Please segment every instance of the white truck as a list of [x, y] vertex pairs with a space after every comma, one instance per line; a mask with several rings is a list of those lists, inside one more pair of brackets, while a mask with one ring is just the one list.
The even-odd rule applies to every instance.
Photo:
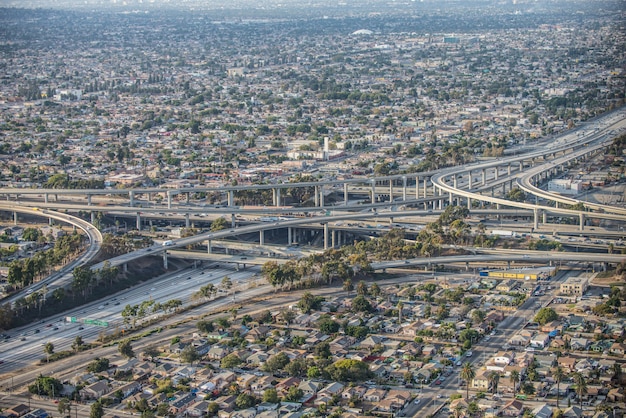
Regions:
[[491, 233], [491, 235], [496, 235], [500, 237], [509, 237], [514, 238], [512, 237], [517, 237], [518, 235], [516, 232], [508, 230], [492, 230]]
[[167, 240], [162, 243], [162, 246], [170, 246], [174, 244], [172, 240]]

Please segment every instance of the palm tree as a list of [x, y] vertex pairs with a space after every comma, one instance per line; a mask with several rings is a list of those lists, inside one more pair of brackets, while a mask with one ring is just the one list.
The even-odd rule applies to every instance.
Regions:
[[581, 410], [582, 408], [582, 404], [583, 396], [587, 394], [588, 393], [588, 389], [586, 381], [583, 375], [579, 372], [575, 372], [572, 376], [574, 382], [576, 386], [575, 391], [579, 398], [580, 406]]
[[469, 386], [471, 381], [475, 376], [475, 372], [471, 363], [467, 362], [463, 364], [460, 374], [460, 377], [466, 381], [466, 400], [470, 399], [469, 398]]
[[500, 376], [498, 372], [494, 371], [493, 371], [488, 374], [488, 379], [491, 385], [492, 389], [492, 393], [496, 394]]
[[556, 366], [556, 367], [552, 369], [552, 374], [554, 379], [555, 379], [557, 385], [557, 389], [556, 406], [558, 410], [559, 408], [559, 397], [560, 393], [559, 386], [564, 376], [564, 372], [561, 366]]
[[519, 380], [520, 375], [519, 371], [515, 370], [513, 370], [510, 375], [510, 381], [513, 385], [514, 397], [513, 395], [514, 399], [516, 395], [516, 388], [517, 390], [516, 384]]

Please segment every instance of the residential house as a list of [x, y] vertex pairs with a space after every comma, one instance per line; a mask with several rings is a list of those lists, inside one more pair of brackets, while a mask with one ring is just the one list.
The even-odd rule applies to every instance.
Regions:
[[536, 333], [530, 340], [530, 345], [533, 347], [542, 349], [548, 346], [550, 339], [549, 335], [546, 333]]
[[475, 376], [470, 383], [470, 387], [477, 390], [486, 392], [489, 390], [490, 384], [489, 375], [492, 371], [481, 369], [475, 373]]
[[82, 399], [98, 399], [100, 398], [110, 391], [109, 384], [107, 380], [101, 380], [85, 387], [81, 391], [80, 389], [80, 394]]
[[510, 417], [521, 417], [524, 412], [524, 408], [523, 403], [518, 400], [511, 400], [500, 409], [500, 415]]
[[195, 393], [180, 393], [175, 396], [174, 400], [169, 402], [170, 407], [169, 409], [170, 413], [178, 415], [185, 411], [191, 405], [197, 401]]
[[318, 392], [322, 385], [322, 383], [309, 380], [303, 380], [298, 386], [298, 388], [302, 390], [305, 395], [314, 395]]
[[553, 411], [551, 407], [546, 404], [541, 404], [537, 406], [532, 410], [532, 415], [536, 418], [551, 418], [553, 414]]
[[210, 402], [203, 400], [196, 402], [192, 404], [186, 409], [185, 414], [192, 417], [201, 417], [207, 415], [208, 407]]
[[626, 352], [626, 343], [622, 343], [616, 342], [610, 346], [608, 352], [614, 355], [624, 356]]
[[20, 417], [26, 415], [30, 410], [30, 409], [27, 405], [23, 404], [17, 404], [3, 411], [3, 415], [4, 415], [8, 417]]
[[375, 403], [379, 402], [384, 398], [386, 394], [386, 390], [378, 388], [371, 388], [367, 390], [368, 391], [364, 394], [363, 399], [366, 401]]
[[582, 418], [584, 415], [583, 411], [579, 406], [573, 405], [573, 406], [566, 408], [563, 412], [561, 416], [563, 418]]
[[590, 341], [586, 338], [571, 338], [570, 342], [569, 342], [571, 350], [588, 350], [589, 344], [590, 346]]
[[250, 385], [251, 390], [258, 396], [262, 396], [265, 391], [270, 388], [274, 388], [273, 381], [276, 379], [272, 376], [263, 376], [260, 377]]

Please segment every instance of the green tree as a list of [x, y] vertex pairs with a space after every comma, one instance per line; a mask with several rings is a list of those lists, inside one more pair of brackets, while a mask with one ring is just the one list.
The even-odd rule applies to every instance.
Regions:
[[264, 391], [262, 400], [263, 402], [272, 403], [278, 403], [279, 399], [277, 391], [275, 388], [269, 388]]
[[327, 367], [326, 371], [333, 380], [343, 382], [360, 382], [368, 380], [372, 374], [369, 369], [369, 367], [366, 363], [359, 360], [351, 359], [342, 359]]
[[303, 313], [310, 314], [312, 310], [317, 309], [321, 306], [321, 304], [324, 300], [324, 298], [315, 296], [307, 291], [303, 295], [298, 303], [298, 307]]
[[558, 319], [558, 315], [554, 309], [547, 307], [542, 307], [537, 313], [533, 320], [541, 325], [545, 325], [547, 323], [554, 321]]
[[561, 366], [557, 366], [552, 369], [552, 376], [556, 383], [557, 387], [556, 402], [556, 406], [558, 410], [559, 408], [559, 400], [560, 390], [559, 386], [561, 382], [565, 375], [562, 367]]
[[47, 357], [47, 361], [49, 362], [49, 356], [53, 354], [54, 352], [54, 346], [51, 342], [47, 342], [44, 346], [44, 351]]
[[220, 364], [221, 368], [229, 369], [234, 368], [241, 364], [242, 360], [235, 354], [231, 353], [221, 359]]
[[119, 343], [118, 348], [119, 353], [123, 356], [129, 359], [135, 357], [135, 356], [130, 339], [128, 339]]
[[235, 404], [238, 409], [245, 409], [253, 407], [256, 403], [256, 398], [252, 395], [246, 393], [242, 393], [237, 396], [237, 397], [235, 401]]
[[488, 379], [490, 383], [492, 391], [493, 394], [497, 393], [497, 390], [500, 377], [499, 373], [496, 371], [491, 371], [488, 375]]
[[516, 386], [519, 381], [520, 375], [519, 371], [515, 370], [514, 370], [512, 371], [511, 371], [509, 379], [510, 381], [513, 385], [513, 395], [514, 399], [516, 394], [517, 388], [517, 386]]
[[276, 354], [269, 357], [266, 361], [263, 366], [263, 370], [272, 373], [283, 369], [290, 361], [289, 357], [283, 352], [281, 352]]
[[90, 414], [90, 418], [102, 418], [104, 415], [104, 410], [102, 405], [100, 401], [96, 401], [91, 405]]
[[81, 336], [79, 335], [78, 334], [75, 338], [74, 342], [73, 342], [71, 347], [75, 352], [79, 352], [83, 347], [84, 346], [84, 342]]
[[572, 376], [573, 381], [575, 385], [575, 392], [579, 398], [580, 408], [582, 409], [583, 398], [588, 392], [588, 388], [585, 377], [579, 372], [574, 372]]
[[225, 218], [221, 217], [219, 217], [212, 222], [210, 226], [210, 232], [214, 232], [226, 229], [229, 227], [228, 222]]
[[359, 294], [353, 299], [352, 304], [352, 310], [355, 312], [371, 312], [373, 309], [370, 302], [369, 301], [364, 295]]
[[158, 357], [160, 355], [160, 351], [157, 347], [156, 345], [150, 345], [144, 349], [144, 355], [150, 358], [151, 361], [154, 362], [154, 359]]
[[186, 363], [190, 364], [190, 366], [192, 366], [194, 362], [200, 360], [200, 356], [196, 348], [196, 347], [191, 344], [189, 344], [181, 351], [180, 356], [180, 360]]
[[304, 394], [304, 392], [296, 386], [294, 385], [289, 388], [285, 396], [284, 395], [284, 400], [287, 402], [299, 402], [302, 398]]
[[105, 358], [95, 358], [87, 367], [87, 371], [93, 373], [99, 373], [105, 371], [109, 369], [109, 359]]
[[71, 403], [69, 399], [64, 397], [60, 399], [59, 398], [58, 406], [58, 410], [62, 417], [70, 416], [71, 408]]
[[466, 384], [466, 400], [469, 400], [469, 386], [471, 382], [474, 378], [475, 376], [475, 372], [473, 367], [471, 363], [469, 362], [465, 362], [462, 367], [460, 374], [461, 379], [465, 380]]

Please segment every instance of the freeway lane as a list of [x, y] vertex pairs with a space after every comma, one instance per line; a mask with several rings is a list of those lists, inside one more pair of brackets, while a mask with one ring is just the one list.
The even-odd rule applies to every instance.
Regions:
[[[23, 367], [44, 358], [43, 345], [48, 342], [54, 343], [55, 351], [71, 350], [71, 346], [77, 336], [81, 336], [85, 342], [95, 341], [101, 332], [110, 332], [124, 325], [121, 313], [127, 304], [136, 305], [148, 300], [163, 303], [173, 299], [180, 299], [184, 306], [190, 303], [192, 295], [202, 286], [211, 283], [219, 287], [224, 277], [228, 276], [234, 285], [232, 291], [241, 289], [247, 282], [253, 281], [258, 269], [249, 269], [238, 271], [225, 268], [207, 268], [205, 269], [186, 269], [135, 287], [66, 313], [51, 320], [7, 332], [8, 340], [0, 340], [0, 358], [3, 362], [0, 366], [0, 373]], [[109, 322], [108, 329], [83, 323], [85, 319]], [[70, 323], [65, 321], [65, 317], [75, 317], [80, 322]], [[227, 291], [217, 295], [226, 295]], [[148, 315], [145, 319], [150, 319], [152, 315]]]

